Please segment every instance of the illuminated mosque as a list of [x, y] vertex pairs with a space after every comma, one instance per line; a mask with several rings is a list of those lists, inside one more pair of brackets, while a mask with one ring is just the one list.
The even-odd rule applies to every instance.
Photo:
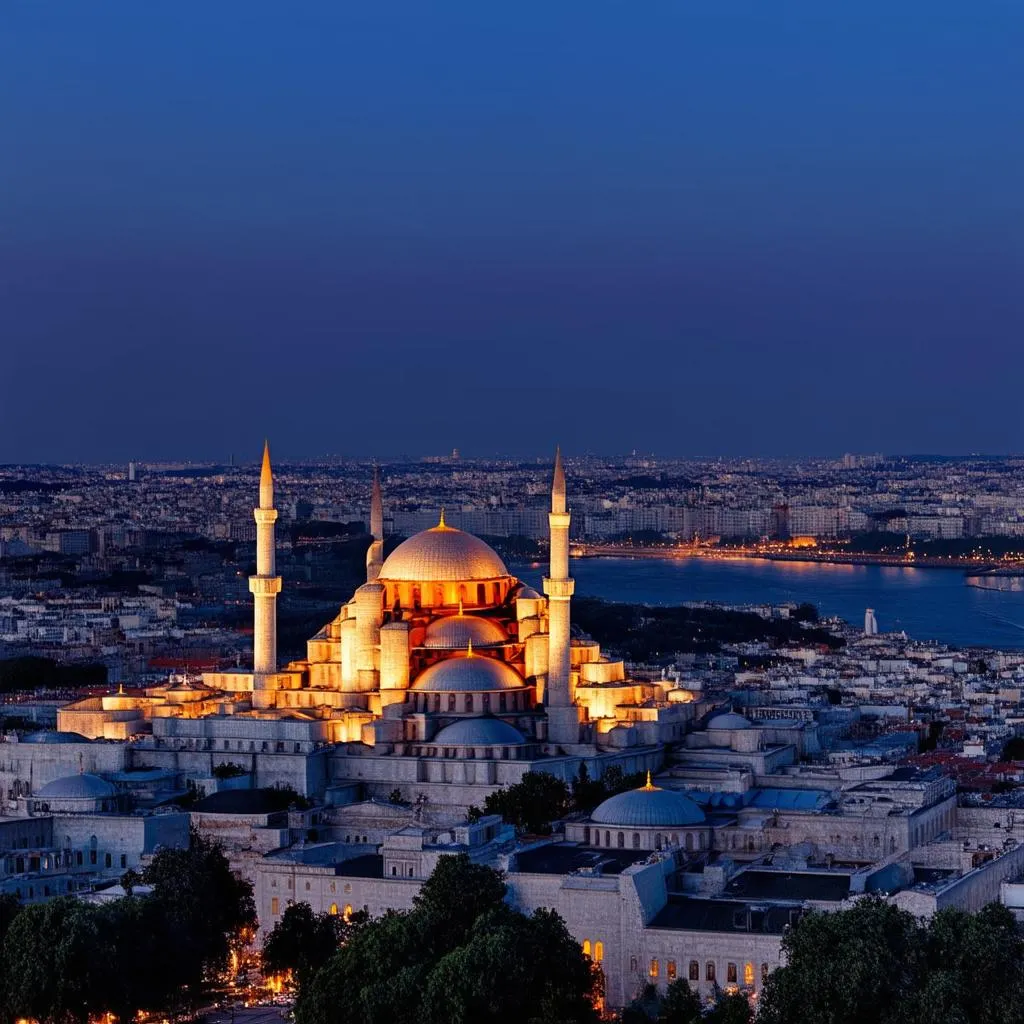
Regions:
[[257, 572], [249, 581], [255, 604], [253, 670], [205, 673], [202, 685], [187, 682], [80, 701], [61, 709], [59, 728], [94, 738], [132, 740], [133, 760], [146, 765], [194, 772], [214, 761], [243, 763], [259, 785], [287, 783], [312, 796], [357, 779], [379, 796], [400, 788], [408, 800], [422, 795], [440, 804], [465, 805], [536, 767], [568, 779], [585, 763], [593, 776], [613, 761], [629, 772], [661, 766], [665, 744], [680, 740], [694, 711], [690, 694], [669, 682], [628, 679], [624, 663], [604, 656], [596, 641], [571, 635], [573, 580], [569, 573], [569, 513], [561, 455], [556, 455], [551, 493], [549, 570], [541, 594], [511, 575], [499, 555], [481, 539], [446, 524], [442, 510], [437, 526], [411, 536], [384, 558], [383, 503], [378, 475], [373, 479], [366, 581], [307, 644], [307, 658], [279, 667], [276, 646], [276, 600], [283, 584], [275, 569], [274, 485], [268, 448], [264, 449], [256, 516]]

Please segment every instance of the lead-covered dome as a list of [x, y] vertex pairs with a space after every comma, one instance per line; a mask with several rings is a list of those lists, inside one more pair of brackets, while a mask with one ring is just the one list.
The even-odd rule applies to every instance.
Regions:
[[679, 792], [655, 787], [649, 783], [643, 787], [613, 796], [601, 803], [591, 815], [591, 821], [597, 824], [636, 827], [671, 827], [697, 825], [705, 822], [704, 813], [695, 802]]
[[114, 795], [116, 791], [114, 786], [100, 777], [92, 774], [85, 773], [54, 780], [43, 786], [35, 795], [38, 799], [59, 800], [90, 800], [103, 799]]
[[411, 690], [425, 692], [481, 692], [519, 689], [525, 686], [524, 680], [515, 669], [503, 662], [487, 657], [471, 655], [452, 658], [434, 664], [421, 673], [412, 685]]
[[464, 649], [470, 646], [479, 647], [498, 645], [504, 643], [507, 639], [501, 628], [492, 621], [471, 615], [460, 614], [442, 618], [434, 621], [426, 629], [423, 644], [426, 648], [447, 649]]
[[738, 713], [734, 712], [728, 712], [715, 715], [707, 722], [707, 729], [730, 730], [735, 730], [748, 729], [752, 728], [752, 724], [749, 719]]
[[524, 736], [516, 728], [501, 719], [482, 717], [463, 720], [447, 726], [439, 731], [432, 742], [440, 746], [462, 746], [469, 747], [492, 746], [512, 746], [521, 745], [526, 742]]
[[414, 582], [455, 582], [493, 580], [510, 576], [508, 570], [496, 552], [482, 540], [466, 532], [447, 526], [442, 519], [439, 525], [417, 534], [403, 542], [385, 559], [378, 577], [383, 581]]

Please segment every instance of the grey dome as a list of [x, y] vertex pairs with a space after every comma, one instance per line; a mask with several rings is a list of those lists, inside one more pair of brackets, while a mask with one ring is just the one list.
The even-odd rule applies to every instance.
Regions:
[[423, 646], [430, 648], [447, 649], [466, 649], [471, 644], [476, 647], [499, 645], [505, 642], [506, 638], [500, 627], [492, 621], [471, 615], [460, 614], [444, 617], [433, 622], [426, 628]]
[[35, 796], [39, 799], [72, 800], [95, 800], [104, 799], [115, 795], [115, 787], [101, 777], [90, 774], [80, 774], [54, 780], [42, 787]]
[[621, 826], [654, 827], [673, 827], [703, 824], [705, 816], [696, 803], [681, 793], [652, 786], [648, 786], [612, 796], [599, 805], [591, 815], [593, 823]]
[[528, 585], [524, 584], [516, 591], [515, 598], [531, 599], [532, 600], [541, 598], [541, 596], [536, 590]]
[[415, 691], [440, 692], [470, 692], [512, 690], [524, 687], [524, 680], [513, 668], [503, 662], [484, 656], [470, 655], [450, 658], [430, 666], [413, 683], [411, 689]]
[[456, 722], [440, 730], [432, 742], [439, 745], [458, 746], [506, 746], [521, 745], [526, 742], [522, 734], [516, 728], [500, 719], [487, 717], [481, 717]]
[[76, 732], [56, 731], [44, 731], [34, 733], [21, 739], [21, 743], [48, 744], [72, 743], [81, 742], [90, 742], [86, 737]]
[[715, 715], [707, 722], [707, 729], [731, 730], [748, 729], [752, 727], [752, 723], [745, 717], [735, 712], [728, 712]]

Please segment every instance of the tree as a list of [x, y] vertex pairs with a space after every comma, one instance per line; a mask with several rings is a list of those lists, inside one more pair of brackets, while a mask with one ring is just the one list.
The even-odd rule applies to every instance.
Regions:
[[264, 974], [282, 974], [292, 971], [299, 985], [309, 980], [334, 954], [350, 932], [365, 922], [367, 915], [362, 910], [348, 920], [337, 914], [315, 914], [307, 902], [288, 905], [281, 919], [264, 940], [262, 952]]
[[686, 979], [678, 978], [669, 984], [664, 995], [661, 999], [657, 1018], [658, 1024], [698, 1024], [702, 1019], [702, 1008], [699, 996], [691, 988]]
[[836, 913], [811, 912], [786, 934], [782, 942], [785, 964], [770, 974], [763, 993], [758, 1024], [787, 1024], [803, 1019], [820, 1024], [862, 1024], [863, 1020], [887, 1024], [901, 1020], [902, 1007], [922, 982], [925, 952], [922, 932], [912, 915], [875, 897], [866, 897], [849, 910]]
[[569, 788], [565, 782], [545, 772], [526, 772], [518, 784], [491, 792], [485, 800], [484, 811], [490, 814], [500, 814], [505, 821], [529, 832], [543, 834], [551, 833], [551, 823], [567, 813], [571, 805]]
[[1000, 757], [1001, 761], [1024, 761], [1024, 737], [1014, 736], [1007, 741], [1002, 750]]

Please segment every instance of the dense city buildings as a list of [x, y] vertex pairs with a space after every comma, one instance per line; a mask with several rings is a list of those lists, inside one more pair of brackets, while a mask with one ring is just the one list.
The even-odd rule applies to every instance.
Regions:
[[[27, 901], [101, 889], [163, 848], [186, 843], [189, 824], [222, 843], [235, 869], [253, 882], [261, 935], [296, 901], [333, 915], [407, 908], [442, 856], [456, 852], [503, 871], [514, 907], [555, 909], [601, 972], [606, 1006], [623, 1007], [645, 986], [685, 978], [707, 999], [721, 987], [757, 995], [780, 959], [784, 932], [810, 909], [840, 909], [871, 893], [923, 917], [949, 906], [973, 911], [996, 899], [1018, 910], [1024, 861], [1024, 766], [1014, 745], [1024, 720], [1024, 652], [953, 648], [881, 629], [872, 611], [851, 625], [791, 603], [728, 609], [708, 607], [696, 593], [679, 613], [699, 635], [671, 650], [641, 650], [658, 627], [647, 608], [628, 643], [585, 633], [571, 570], [573, 543], [651, 533], [659, 544], [714, 534], [756, 538], [910, 533], [932, 517], [1013, 537], [1019, 501], [1013, 462], [858, 459], [785, 465], [582, 460], [544, 464], [437, 461], [406, 465], [330, 464], [272, 467], [266, 448], [259, 468], [137, 466], [131, 471], [29, 467], [6, 470], [0, 630], [6, 697], [0, 759], [0, 889]], [[540, 831], [495, 810], [495, 794], [533, 785], [543, 776], [567, 795]], [[517, 577], [496, 547], [545, 564], [539, 589]], [[823, 527], [807, 509], [846, 510]]]

